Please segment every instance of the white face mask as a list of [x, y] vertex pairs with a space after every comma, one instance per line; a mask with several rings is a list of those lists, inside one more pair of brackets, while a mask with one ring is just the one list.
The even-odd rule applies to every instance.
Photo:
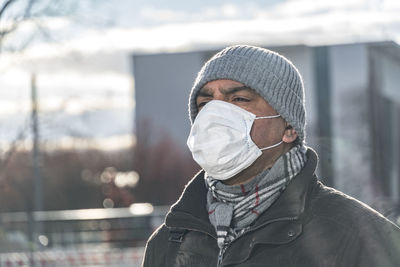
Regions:
[[251, 139], [250, 132], [255, 119], [267, 119], [281, 117], [279, 115], [260, 117], [237, 106], [224, 101], [214, 100], [206, 104], [198, 114], [192, 126], [187, 142], [187, 144], [192, 153], [194, 159], [212, 178], [220, 180], [226, 180], [232, 177], [248, 167], [262, 154], [262, 150], [266, 150], [280, 145], [282, 141], [273, 145], [259, 149]]

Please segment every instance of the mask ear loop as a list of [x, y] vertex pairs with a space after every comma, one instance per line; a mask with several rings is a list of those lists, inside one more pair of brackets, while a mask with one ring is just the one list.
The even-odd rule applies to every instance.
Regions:
[[278, 146], [284, 142], [282, 141], [280, 141], [280, 142], [270, 146], [266, 147], [260, 149], [261, 151], [270, 149]]
[[264, 116], [260, 117], [256, 117], [255, 119], [269, 119], [281, 117], [281, 115], [277, 114], [279, 115]]

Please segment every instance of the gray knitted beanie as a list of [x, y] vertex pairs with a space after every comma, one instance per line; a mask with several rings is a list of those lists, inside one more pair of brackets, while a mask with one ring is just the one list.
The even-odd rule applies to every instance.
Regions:
[[224, 49], [212, 57], [202, 68], [198, 74], [191, 91], [189, 101], [189, 113], [192, 124], [198, 112], [196, 105], [196, 97], [199, 90], [207, 83], [214, 80], [223, 79], [233, 80], [241, 83], [255, 90], [295, 129], [300, 140], [304, 142], [305, 136], [305, 112], [304, 91], [302, 78], [296, 67], [286, 58], [272, 51], [258, 47], [243, 45], [236, 45]]

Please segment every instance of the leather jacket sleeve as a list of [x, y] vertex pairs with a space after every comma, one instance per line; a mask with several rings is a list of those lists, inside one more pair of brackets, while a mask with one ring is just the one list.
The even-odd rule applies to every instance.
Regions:
[[142, 267], [159, 267], [166, 266], [165, 263], [167, 248], [160, 248], [159, 245], [162, 244], [167, 245], [168, 235], [168, 231], [163, 223], [156, 231], [155, 231], [149, 239], [146, 245], [144, 258], [143, 260]]
[[366, 222], [365, 224], [364, 230], [360, 230], [358, 236], [351, 246], [347, 251], [348, 253], [352, 253], [356, 259], [353, 266], [362, 267], [369, 266], [390, 267], [399, 266], [400, 262], [400, 232], [397, 226], [383, 218], [378, 218], [374, 217], [370, 222]]

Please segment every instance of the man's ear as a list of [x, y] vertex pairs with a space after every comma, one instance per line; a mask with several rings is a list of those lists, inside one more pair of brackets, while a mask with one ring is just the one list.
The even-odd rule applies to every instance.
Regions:
[[290, 127], [287, 127], [284, 133], [284, 135], [282, 139], [283, 142], [287, 143], [291, 143], [295, 141], [297, 137], [297, 133], [296, 133], [295, 129], [289, 126]]

